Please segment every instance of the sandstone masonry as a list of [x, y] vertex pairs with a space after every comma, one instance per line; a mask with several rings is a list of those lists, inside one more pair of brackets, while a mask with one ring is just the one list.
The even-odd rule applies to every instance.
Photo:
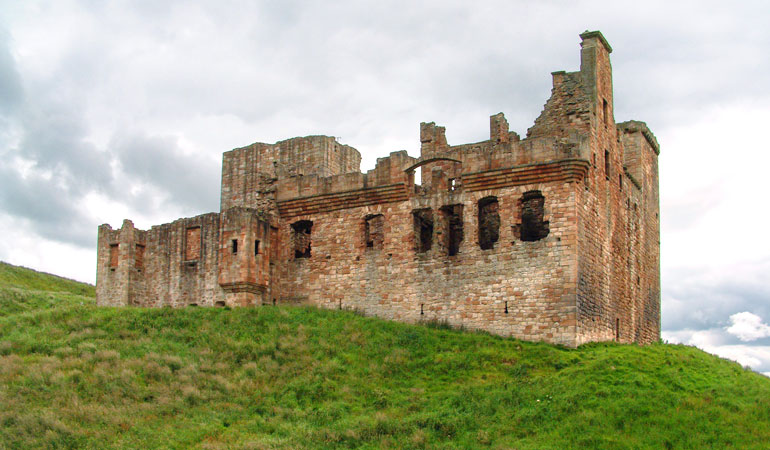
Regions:
[[[326, 308], [359, 310], [367, 314], [407, 322], [434, 320], [502, 335], [574, 346], [590, 341], [653, 342], [660, 337], [660, 299], [658, 141], [643, 122], [614, 123], [610, 46], [599, 32], [582, 33], [580, 72], [553, 72], [553, 93], [524, 140], [510, 130], [502, 113], [490, 117], [490, 140], [470, 144], [448, 145], [444, 128], [428, 122], [420, 124], [421, 157], [415, 158], [400, 150], [378, 160], [375, 169], [360, 173], [360, 152], [325, 135], [295, 138], [272, 144], [257, 143], [224, 153], [222, 169], [221, 210], [139, 231], [127, 219], [117, 231], [106, 224], [98, 228], [97, 303], [112, 306], [241, 306], [287, 304], [311, 304]], [[421, 170], [421, 184], [415, 184], [415, 170]]]

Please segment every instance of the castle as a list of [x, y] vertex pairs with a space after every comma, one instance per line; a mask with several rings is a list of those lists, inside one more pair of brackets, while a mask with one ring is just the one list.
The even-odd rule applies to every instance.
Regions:
[[378, 160], [374, 169], [361, 174], [359, 151], [324, 135], [293, 138], [272, 144], [256, 143], [223, 154], [220, 210], [139, 231], [127, 219], [119, 230], [101, 224], [98, 234], [97, 297], [98, 305], [162, 307], [309, 304], [325, 308], [356, 309], [366, 314], [406, 322], [433, 320], [507, 336], [576, 346], [589, 341], [654, 342], [660, 337], [660, 301], [658, 141], [642, 121], [614, 122], [610, 46], [600, 32], [582, 33], [580, 71], [553, 73], [553, 93], [524, 140], [510, 130], [502, 113], [491, 116], [489, 141], [449, 146], [444, 128], [428, 122], [420, 124], [420, 158], [398, 151]]

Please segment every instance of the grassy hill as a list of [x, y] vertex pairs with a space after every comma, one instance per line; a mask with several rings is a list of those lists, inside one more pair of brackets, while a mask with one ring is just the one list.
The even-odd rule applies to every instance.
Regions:
[[610, 449], [767, 449], [770, 441], [770, 380], [726, 361], [687, 346], [594, 344], [574, 350], [430, 326], [414, 326], [362, 317], [351, 312], [292, 307], [263, 307], [251, 309], [128, 309], [95, 307], [92, 287], [4, 264], [0, 266], [0, 448], [185, 449], [421, 448], [562, 449], [585, 448]]

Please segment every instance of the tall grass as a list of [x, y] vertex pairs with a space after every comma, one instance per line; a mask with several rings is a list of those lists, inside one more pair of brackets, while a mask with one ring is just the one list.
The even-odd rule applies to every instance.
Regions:
[[[96, 308], [92, 296], [27, 290], [7, 286], [0, 291], [0, 448], [323, 449], [327, 448], [544, 449], [598, 448], [603, 449], [699, 449], [708, 448], [765, 449], [770, 438], [770, 380], [691, 347], [658, 344], [649, 346], [593, 344], [574, 350], [430, 326], [415, 326], [368, 318], [349, 312], [297, 307], [264, 307], [252, 309], [178, 309]], [[16, 309], [3, 315], [6, 304]]]

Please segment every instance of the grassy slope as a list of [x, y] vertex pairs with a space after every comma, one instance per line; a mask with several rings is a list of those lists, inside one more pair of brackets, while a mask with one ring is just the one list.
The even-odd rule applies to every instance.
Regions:
[[[765, 449], [770, 438], [770, 380], [691, 347], [667, 345], [646, 346], [595, 344], [572, 350], [473, 333], [387, 322], [346, 312], [298, 308], [215, 309], [193, 308], [183, 310], [95, 308], [91, 286], [65, 284], [2, 264], [0, 274], [0, 346], [0, 448], [194, 448], [213, 449], [380, 448], [613, 449], [636, 448], [708, 448]], [[10, 288], [8, 271], [26, 281], [21, 285], [45, 290]]]

